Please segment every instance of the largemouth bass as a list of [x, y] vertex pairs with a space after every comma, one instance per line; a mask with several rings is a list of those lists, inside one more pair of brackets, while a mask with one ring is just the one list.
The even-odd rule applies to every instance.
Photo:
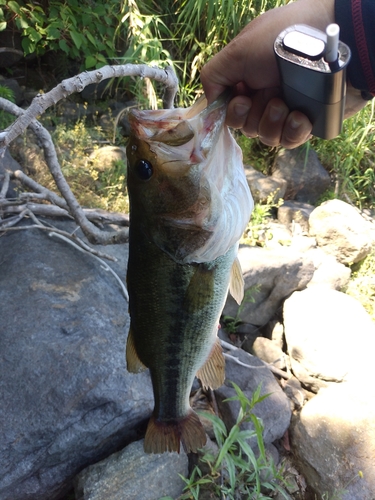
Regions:
[[225, 124], [226, 98], [223, 96], [208, 107], [204, 98], [197, 101], [191, 108], [147, 111], [132, 111], [130, 115], [131, 133], [127, 148], [128, 164], [128, 189], [130, 201], [129, 257], [127, 277], [131, 323], [126, 350], [127, 370], [137, 373], [146, 367], [150, 369], [155, 402], [154, 411], [147, 428], [144, 447], [146, 452], [180, 451], [180, 442], [186, 452], [195, 452], [206, 443], [206, 435], [199, 418], [189, 405], [189, 395], [196, 374], [205, 387], [218, 388], [224, 381], [224, 359], [217, 337], [219, 320], [229, 288], [235, 299], [240, 303], [243, 296], [243, 277], [237, 258], [238, 242], [249, 220], [253, 203], [243, 168], [241, 151]]

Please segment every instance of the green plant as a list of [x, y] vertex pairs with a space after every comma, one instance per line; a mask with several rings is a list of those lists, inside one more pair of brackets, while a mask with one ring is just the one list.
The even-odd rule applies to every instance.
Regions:
[[375, 127], [374, 122], [375, 102], [373, 101], [353, 117], [344, 121], [342, 133], [331, 142], [316, 138], [311, 139], [311, 144], [322, 163], [336, 181], [336, 197], [344, 200], [348, 198], [359, 207], [375, 207], [375, 151], [373, 146], [375, 138]]
[[[7, 112], [2, 110], [0, 110], [0, 130], [2, 130], [8, 127], [14, 120], [14, 116]], [[15, 102], [15, 98], [13, 90], [6, 86], [0, 84], [0, 97], [9, 100], [9, 101], [14, 103]]]
[[115, 32], [118, 24], [119, 12], [118, 2], [114, 0], [106, 2], [96, 0], [71, 0], [67, 1], [49, 0], [44, 1], [42, 6], [36, 2], [30, 3], [20, 0], [16, 1], [0, 0], [0, 30], [4, 30], [8, 26], [17, 28], [21, 33], [22, 39], [22, 45], [25, 55], [34, 53], [41, 55], [50, 50], [56, 51], [60, 50], [70, 58], [81, 62], [83, 69], [103, 66], [109, 60], [113, 60], [117, 55], [115, 44]]
[[[214, 494], [214, 498], [223, 498], [230, 500], [241, 498], [246, 498], [250, 500], [270, 499], [270, 494], [277, 491], [287, 498], [284, 486], [285, 482], [282, 476], [282, 471], [277, 469], [272, 460], [267, 457], [263, 439], [263, 426], [260, 420], [253, 412], [255, 406], [269, 396], [269, 394], [261, 395], [261, 385], [257, 389], [250, 400], [246, 396], [236, 384], [232, 382], [236, 395], [226, 401], [234, 400], [239, 401], [240, 405], [239, 413], [235, 424], [228, 432], [223, 421], [217, 416], [202, 412], [202, 416], [212, 421], [216, 441], [220, 450], [216, 456], [211, 452], [205, 452], [189, 478], [182, 477], [186, 485], [185, 492], [178, 500], [186, 500], [190, 499], [199, 500], [201, 493], [206, 490]], [[257, 456], [249, 444], [249, 439], [256, 439], [258, 450]], [[246, 422], [251, 422], [254, 430], [244, 430], [240, 427]], [[202, 472], [203, 467], [208, 472]]]
[[352, 266], [352, 276], [345, 290], [347, 294], [355, 298], [363, 305], [374, 321], [375, 321], [375, 252], [373, 252], [360, 262]]
[[264, 246], [265, 241], [272, 239], [273, 235], [269, 229], [267, 224], [273, 209], [277, 208], [283, 204], [283, 198], [277, 198], [277, 190], [268, 196], [265, 203], [255, 203], [253, 211], [249, 223], [242, 236], [241, 243], [252, 245]]
[[235, 317], [227, 315], [223, 315], [223, 323], [226, 331], [229, 335], [236, 333], [237, 328], [242, 322], [241, 315], [244, 308], [247, 303], [255, 303], [255, 295], [260, 291], [261, 285], [258, 284], [251, 287], [245, 291], [244, 297], [238, 309]]
[[[126, 34], [126, 42], [127, 48], [124, 55], [117, 59], [122, 63], [143, 64], [162, 66], [168, 65], [174, 67], [174, 63], [168, 49], [165, 48], [166, 42], [173, 38], [173, 34], [163, 20], [163, 16], [149, 10], [149, 6], [145, 3], [143, 6], [147, 13], [141, 12], [139, 5], [135, 0], [125, 0], [122, 5], [121, 14], [121, 21], [116, 30], [117, 37], [123, 30]], [[138, 104], [142, 107], [150, 107], [155, 110], [160, 105], [161, 101], [158, 97], [161, 93], [157, 91], [154, 86], [155, 84], [149, 80], [137, 79], [135, 83], [130, 79], [126, 77], [125, 81], [127, 85], [137, 97]]]
[[250, 165], [267, 176], [270, 172], [279, 148], [270, 148], [262, 143], [258, 138], [251, 138], [239, 133], [235, 136], [243, 154], [243, 162]]

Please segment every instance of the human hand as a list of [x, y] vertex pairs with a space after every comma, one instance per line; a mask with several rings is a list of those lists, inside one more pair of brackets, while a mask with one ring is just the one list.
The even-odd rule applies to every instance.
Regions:
[[[228, 126], [241, 129], [244, 134], [250, 137], [259, 136], [262, 142], [270, 146], [280, 145], [290, 149], [298, 146], [309, 139], [312, 127], [307, 117], [299, 111], [290, 111], [281, 98], [280, 79], [273, 47], [274, 41], [279, 33], [290, 25], [300, 23], [309, 25], [324, 31], [329, 23], [334, 22], [334, 0], [300, 0], [286, 6], [268, 11], [247, 25], [237, 37], [203, 67], [201, 74], [201, 79], [208, 101], [212, 102], [228, 87], [232, 87], [234, 96], [228, 105], [226, 122]], [[349, 85], [348, 90], [345, 117], [352, 115], [366, 104], [359, 92]]]

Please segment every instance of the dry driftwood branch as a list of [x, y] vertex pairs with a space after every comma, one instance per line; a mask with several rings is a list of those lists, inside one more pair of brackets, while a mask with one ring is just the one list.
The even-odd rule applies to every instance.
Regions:
[[[60, 216], [71, 217], [68, 211], [69, 208], [65, 200], [32, 179], [19, 169], [10, 173], [6, 171], [4, 176], [8, 176], [11, 180], [17, 179], [25, 186], [33, 190], [33, 192], [24, 192], [19, 194], [19, 200], [2, 199], [1, 193], [8, 190], [9, 180], [7, 186], [4, 180], [3, 188], [0, 193], [0, 205], [3, 209], [4, 213], [12, 213], [17, 212], [25, 208], [25, 200], [27, 200], [28, 208], [33, 211], [36, 215], [42, 215], [52, 217]], [[83, 208], [84, 214], [90, 221], [100, 223], [114, 224], [128, 226], [129, 224], [129, 215], [116, 212], [110, 212], [100, 209], [95, 209]], [[54, 205], [38, 204], [29, 204], [34, 200], [50, 201]]]
[[[26, 209], [28, 209], [36, 215], [40, 215], [46, 217], [67, 217], [73, 219], [73, 218], [68, 211], [57, 206], [48, 204], [34, 203], [28, 200], [45, 200], [44, 196], [31, 193], [21, 193], [28, 196], [20, 196], [20, 199], [15, 200], [7, 199], [0, 199], [0, 209], [2, 214], [7, 215], [5, 214], [19, 213]], [[115, 224], [121, 226], [129, 226], [129, 215], [115, 212], [109, 212], [99, 209], [83, 209], [83, 211], [86, 216], [91, 222], [95, 222], [99, 224]]]
[[5, 198], [9, 187], [10, 177], [10, 175], [8, 171], [5, 171], [3, 175], [3, 183], [2, 187], [0, 191], [0, 199], [3, 198]]
[[51, 225], [45, 225], [40, 222], [35, 216], [32, 212], [27, 209], [17, 216], [20, 220], [26, 216], [28, 216], [36, 223], [33, 225], [21, 226], [17, 227], [13, 227], [16, 223], [12, 224], [8, 224], [9, 219], [6, 219], [0, 227], [0, 232], [10, 232], [26, 230], [33, 229], [37, 229], [52, 232], [63, 236], [73, 241], [84, 250], [88, 252], [101, 258], [105, 258], [112, 261], [118, 261], [115, 257], [101, 252], [91, 247], [73, 233], [68, 233], [67, 231], [61, 230]]
[[[48, 93], [36, 96], [27, 110], [23, 110], [7, 100], [0, 98], [0, 108], [13, 114], [18, 117], [12, 125], [0, 134], [0, 155], [6, 146], [28, 127], [32, 129], [41, 142], [48, 167], [63, 198], [58, 196], [34, 181], [20, 171], [13, 173], [12, 177], [16, 178], [39, 195], [36, 199], [48, 200], [54, 205], [53, 214], [62, 214], [66, 212], [72, 216], [90, 242], [96, 244], [104, 244], [122, 243], [128, 240], [128, 228], [116, 232], [99, 230], [91, 221], [102, 222], [109, 222], [125, 224], [126, 220], [118, 215], [110, 217], [98, 211], [86, 211], [78, 203], [62, 173], [57, 157], [56, 151], [49, 132], [35, 119], [51, 106], [75, 92], [81, 92], [87, 85], [111, 78], [130, 76], [146, 77], [161, 82], [165, 87], [164, 102], [164, 108], [172, 108], [174, 100], [178, 87], [178, 80], [171, 67], [163, 69], [142, 65], [128, 65], [106, 66], [98, 70], [82, 73], [72, 78], [66, 79]], [[29, 205], [25, 207], [23, 206], [18, 209], [22, 214], [24, 210], [35, 211], [39, 214], [47, 214], [47, 209]], [[9, 173], [6, 173], [0, 196], [5, 197], [9, 182]], [[63, 210], [59, 212], [58, 207]]]
[[[73, 216], [76, 222], [81, 228], [85, 235], [91, 243], [104, 245], [114, 243], [122, 243], [127, 241], [128, 237], [128, 228], [118, 232], [106, 231], [102, 231], [89, 221], [80, 205], [71, 190], [61, 170], [54, 145], [51, 137], [48, 131], [43, 127], [41, 123], [34, 119], [28, 124], [41, 142], [44, 152], [47, 165], [55, 181], [57, 187], [65, 199], [66, 203], [61, 203], [61, 199], [53, 199], [60, 205], [67, 206], [71, 215]], [[14, 104], [4, 99], [0, 98], [0, 106], [1, 108], [18, 116], [22, 116], [25, 112]], [[25, 178], [25, 174], [19, 176], [20, 181]], [[48, 190], [43, 188], [46, 195]]]
[[[291, 377], [286, 372], [277, 368], [271, 364], [264, 362], [266, 361], [260, 360], [265, 366], [252, 366], [241, 361], [238, 358], [227, 353], [223, 353], [225, 357], [232, 360], [237, 364], [245, 367], [251, 369], [256, 369], [269, 368], [272, 373], [284, 379], [288, 380]], [[240, 349], [235, 346], [231, 344], [220, 339], [221, 346], [225, 349], [234, 352], [238, 351]]]
[[105, 66], [97, 70], [90, 71], [86, 71], [74, 77], [64, 80], [53, 89], [45, 94], [39, 94], [35, 97], [27, 110], [7, 129], [0, 134], [0, 148], [7, 146], [17, 137], [34, 121], [36, 117], [44, 113], [46, 109], [72, 94], [81, 91], [90, 84], [98, 83], [107, 79], [129, 76], [137, 76], [142, 78], [146, 77], [157, 81], [164, 84], [165, 90], [163, 103], [165, 108], [173, 108], [173, 103], [178, 87], [178, 81], [176, 76], [171, 67], [163, 69], [142, 65], [127, 64], [121, 65]]

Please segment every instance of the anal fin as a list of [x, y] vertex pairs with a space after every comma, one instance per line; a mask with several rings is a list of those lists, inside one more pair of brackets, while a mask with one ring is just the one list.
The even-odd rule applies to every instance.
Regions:
[[197, 372], [196, 376], [200, 379], [202, 384], [204, 388], [216, 389], [223, 385], [225, 378], [225, 359], [223, 355], [222, 350], [219, 339], [217, 338], [214, 345], [208, 358], [204, 364]]
[[152, 415], [147, 428], [144, 444], [144, 449], [146, 453], [180, 452], [180, 446], [181, 442], [186, 453], [192, 452], [196, 453], [198, 449], [204, 446], [207, 439], [206, 434], [197, 414], [191, 409], [186, 417], [172, 421], [167, 421], [159, 420], [153, 415]]
[[244, 295], [244, 281], [241, 266], [237, 256], [233, 263], [231, 271], [229, 290], [231, 295], [236, 301], [240, 305], [243, 299]]
[[126, 351], [126, 356], [127, 370], [132, 373], [139, 373], [143, 371], [147, 368], [142, 362], [139, 358], [138, 354], [137, 354], [134, 342], [134, 336], [132, 328], [130, 327], [129, 332], [127, 340]]

